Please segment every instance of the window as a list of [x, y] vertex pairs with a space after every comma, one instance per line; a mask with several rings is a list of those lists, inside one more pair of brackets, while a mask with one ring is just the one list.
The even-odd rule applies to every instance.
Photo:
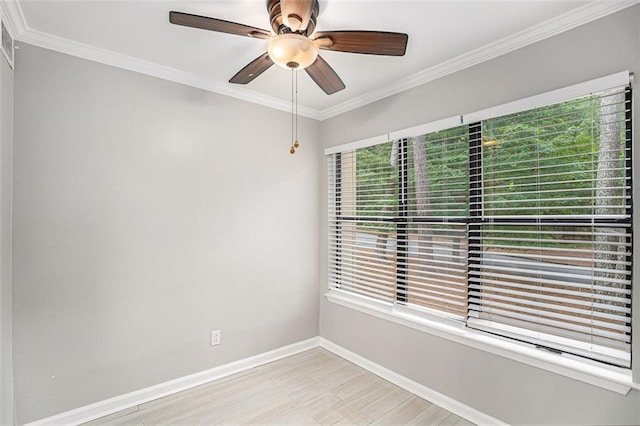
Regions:
[[631, 92], [629, 88], [608, 90], [558, 103], [483, 120], [417, 136], [398, 139], [370, 146], [338, 150], [328, 156], [329, 196], [329, 287], [355, 293], [421, 311], [449, 317], [476, 329], [555, 350], [570, 353], [625, 367], [630, 367], [632, 218], [631, 197]]

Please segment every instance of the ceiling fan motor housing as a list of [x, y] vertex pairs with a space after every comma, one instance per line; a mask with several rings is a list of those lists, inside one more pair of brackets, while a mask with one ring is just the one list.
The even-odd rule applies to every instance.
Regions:
[[[307, 27], [301, 30], [295, 31], [288, 27], [282, 14], [281, 0], [267, 0], [267, 8], [270, 18], [271, 27], [276, 34], [280, 34], [290, 32], [296, 32], [304, 35], [308, 35], [312, 34], [316, 27], [317, 17], [319, 13], [319, 4], [317, 0], [312, 0], [312, 6]], [[289, 18], [301, 22], [302, 18], [294, 14], [289, 16]]]

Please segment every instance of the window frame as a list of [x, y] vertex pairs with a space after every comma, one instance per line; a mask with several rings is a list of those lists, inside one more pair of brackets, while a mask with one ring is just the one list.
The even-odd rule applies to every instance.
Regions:
[[[611, 217], [594, 214], [590, 217], [562, 215], [535, 215], [530, 217], [526, 214], [514, 216], [508, 215], [503, 216], [489, 213], [484, 192], [486, 188], [485, 152], [482, 145], [483, 132], [485, 124], [484, 120], [470, 125], [470, 175], [479, 181], [471, 196], [474, 202], [471, 206], [468, 220], [469, 234], [469, 285], [473, 274], [476, 292], [489, 292], [488, 296], [481, 294], [475, 296], [474, 304], [469, 304], [469, 312], [474, 312], [476, 316], [469, 314], [466, 323], [468, 327], [524, 341], [546, 350], [582, 356], [601, 362], [619, 365], [623, 368], [630, 368], [631, 358], [631, 342], [628, 343], [628, 355], [624, 349], [614, 349], [610, 346], [595, 344], [588, 348], [588, 343], [577, 337], [567, 337], [551, 332], [542, 332], [536, 337], [538, 332], [525, 326], [510, 324], [522, 311], [512, 316], [507, 313], [506, 317], [493, 322], [491, 318], [491, 300], [488, 304], [489, 314], [482, 300], [486, 297], [490, 300], [495, 296], [493, 284], [485, 285], [482, 275], [488, 272], [491, 276], [491, 268], [482, 269], [483, 256], [489, 253], [484, 251], [483, 242], [486, 227], [532, 225], [551, 227], [555, 225], [600, 228], [623, 226], [630, 230], [625, 239], [632, 252], [625, 257], [629, 265], [626, 271], [631, 277], [633, 265], [631, 261], [633, 250], [633, 242], [631, 237], [633, 230], [632, 193], [632, 108], [626, 108], [624, 116], [624, 139], [620, 139], [625, 153], [624, 164], [625, 172], [621, 189], [625, 194], [625, 215]], [[632, 89], [627, 85], [621, 88], [623, 106], [631, 105], [632, 97]], [[561, 327], [551, 326], [554, 331], [559, 331]], [[553, 304], [546, 304], [543, 308], [552, 308]], [[549, 105], [557, 107], [562, 102]], [[631, 330], [631, 316], [628, 323]], [[544, 313], [537, 318], [546, 317]], [[484, 319], [476, 315], [485, 315]], [[591, 339], [595, 336], [592, 332]], [[577, 332], [573, 335], [582, 334]]]
[[[625, 395], [631, 388], [640, 389], [640, 384], [632, 382], [632, 368], [617, 367], [573, 355], [546, 350], [530, 343], [522, 342], [469, 328], [458, 318], [450, 318], [440, 312], [382, 301], [332, 288], [326, 295], [329, 301], [380, 317], [413, 328], [470, 346], [513, 359], [611, 390]], [[630, 86], [632, 76], [626, 71], [583, 83], [462, 116], [452, 117], [384, 135], [326, 149], [325, 155], [334, 154], [347, 150], [361, 148], [399, 139], [399, 151], [406, 150], [409, 137], [463, 125], [469, 125], [470, 167], [482, 167], [481, 136], [482, 120], [557, 103], [615, 87]], [[482, 211], [482, 182], [481, 174], [473, 180], [474, 173], [470, 173], [470, 187], [469, 240], [482, 237], [474, 231], [474, 227], [481, 227], [483, 220], [478, 213]], [[406, 164], [398, 168], [401, 185], [400, 195], [406, 197], [407, 171]], [[627, 148], [633, 145], [631, 117], [628, 117], [625, 131]], [[403, 284], [400, 280], [401, 274], [399, 270], [395, 275], [398, 280], [396, 300], [402, 302], [399, 290]], [[632, 181], [632, 173], [630, 169], [625, 179], [628, 184]], [[401, 250], [401, 229], [398, 229], [398, 249]], [[400, 204], [398, 214], [401, 218], [405, 212]], [[473, 267], [472, 254], [470, 250], [469, 268]], [[631, 155], [626, 164], [634, 161]], [[400, 158], [408, 159], [406, 154]], [[472, 137], [477, 132], [477, 138]]]

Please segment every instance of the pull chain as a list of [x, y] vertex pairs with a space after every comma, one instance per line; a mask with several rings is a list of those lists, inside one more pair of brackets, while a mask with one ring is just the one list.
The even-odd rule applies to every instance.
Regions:
[[298, 74], [299, 73], [295, 72], [295, 133], [294, 148], [298, 148], [299, 146], [298, 135]]
[[290, 154], [295, 154], [296, 150], [299, 146], [298, 135], [298, 89], [297, 74], [294, 68], [292, 68], [291, 102], [292, 102], [291, 109], [292, 113], [291, 122], [291, 135], [292, 145], [290, 149]]
[[294, 106], [294, 81], [295, 77], [294, 72], [295, 74], [294, 68], [291, 68], [291, 124], [291, 135], [292, 145], [290, 148], [290, 152], [291, 154], [295, 154], [295, 146], [294, 141], [293, 143], [295, 133], [294, 132], [294, 122], [295, 124], [294, 117], [295, 113]]

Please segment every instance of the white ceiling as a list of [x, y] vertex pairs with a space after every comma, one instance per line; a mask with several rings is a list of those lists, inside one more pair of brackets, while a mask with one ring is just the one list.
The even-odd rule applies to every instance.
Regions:
[[[330, 96], [326, 95], [303, 71], [299, 78], [299, 100], [302, 114], [322, 119], [507, 52], [637, 3], [632, 0], [586, 1], [498, 0], [488, 1], [320, 0], [317, 30], [361, 29], [405, 32], [410, 36], [405, 57], [386, 57], [322, 51], [322, 55], [344, 80], [347, 89]], [[152, 1], [148, 0], [74, 1], [46, 0], [5, 0], [4, 9], [19, 40], [230, 95], [284, 109], [290, 105], [290, 71], [273, 66], [246, 87], [226, 83], [237, 71], [266, 50], [266, 41], [172, 25], [168, 21], [169, 11], [173, 10], [228, 20], [270, 30], [265, 0]]]

